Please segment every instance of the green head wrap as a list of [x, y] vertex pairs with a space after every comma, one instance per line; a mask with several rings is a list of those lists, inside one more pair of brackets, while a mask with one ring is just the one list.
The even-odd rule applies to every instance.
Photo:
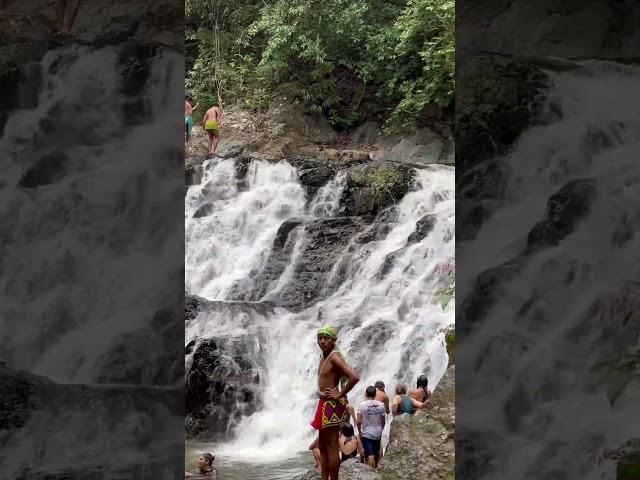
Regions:
[[[325, 326], [320, 327], [317, 332], [317, 336], [322, 335], [327, 335], [337, 341], [337, 333], [336, 329], [332, 326], [328, 325], [323, 325]], [[346, 362], [346, 359], [344, 355], [337, 345], [334, 345], [334, 351], [338, 352], [342, 360]], [[341, 385], [344, 386], [348, 380], [346, 377], [342, 377], [340, 381]]]
[[317, 335], [326, 335], [333, 338], [333, 339], [337, 339], [337, 333], [335, 328], [329, 325], [325, 325], [325, 326], [320, 327], [317, 332]]

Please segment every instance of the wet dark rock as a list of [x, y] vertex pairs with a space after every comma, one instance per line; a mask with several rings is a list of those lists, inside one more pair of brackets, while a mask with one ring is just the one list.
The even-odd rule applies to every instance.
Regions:
[[475, 238], [485, 222], [492, 216], [499, 206], [501, 202], [494, 200], [484, 200], [478, 201], [474, 199], [462, 199], [456, 201], [456, 238], [461, 241], [470, 240]]
[[262, 370], [256, 363], [248, 338], [227, 338], [205, 339], [198, 342], [193, 354], [193, 360], [185, 380], [185, 408], [187, 416], [186, 424], [188, 437], [200, 437], [205, 434], [209, 439], [227, 438], [234, 423], [244, 416], [252, 414], [261, 407], [261, 389]]
[[[297, 312], [324, 298], [342, 283], [342, 278], [334, 279], [329, 290], [327, 283], [327, 276], [343, 255], [345, 249], [355, 234], [365, 228], [368, 224], [366, 219], [350, 217], [340, 217], [336, 218], [313, 220], [304, 224], [304, 229], [300, 234], [304, 236], [304, 243], [290, 282], [282, 287], [279, 292], [265, 296], [285, 270], [291, 259], [294, 243], [290, 241], [283, 245], [281, 241], [274, 245], [263, 270], [252, 275], [252, 287], [237, 291], [237, 300], [254, 301], [264, 299]], [[287, 224], [286, 228], [293, 227]]]
[[508, 167], [502, 160], [489, 160], [478, 164], [466, 171], [463, 171], [456, 183], [456, 197], [459, 199], [473, 199], [477, 200], [490, 199], [499, 199], [503, 198], [506, 191], [508, 178]]
[[497, 267], [492, 268], [481, 273], [477, 278], [472, 292], [463, 300], [461, 308], [462, 312], [456, 324], [460, 331], [467, 334], [475, 325], [483, 320], [499, 296], [501, 286], [517, 276], [523, 268], [525, 259], [524, 257], [518, 257]]
[[591, 179], [581, 179], [568, 183], [549, 198], [547, 206], [547, 218], [535, 225], [529, 234], [527, 241], [527, 248], [532, 249], [554, 246], [558, 244], [561, 240], [574, 231], [581, 220], [588, 214], [590, 207], [596, 196], [597, 190], [595, 181]]
[[405, 252], [404, 246], [403, 248], [397, 250], [386, 255], [386, 256], [377, 274], [380, 279], [384, 278], [392, 269], [395, 264], [396, 260]]
[[407, 241], [408, 244], [418, 243], [422, 240], [427, 237], [428, 234], [432, 232], [435, 226], [437, 219], [436, 214], [428, 214], [421, 218], [416, 224], [416, 228], [415, 232], [411, 233], [408, 238]]
[[280, 249], [284, 248], [287, 242], [290, 233], [296, 228], [303, 224], [303, 221], [299, 219], [292, 219], [284, 222], [279, 228], [277, 232], [272, 246], [276, 249]]
[[194, 212], [193, 217], [194, 218], [202, 218], [211, 215], [212, 212], [213, 214], [213, 205], [210, 203], [205, 203], [205, 204], [201, 206]]
[[120, 90], [124, 95], [131, 96], [136, 96], [141, 94], [147, 83], [150, 77], [150, 68], [149, 61], [157, 52], [157, 47], [152, 45], [144, 45], [133, 42], [127, 42], [120, 49], [118, 62], [122, 69], [122, 81]]
[[367, 357], [367, 349], [374, 349], [382, 346], [392, 338], [396, 332], [394, 322], [379, 320], [372, 324], [366, 329], [361, 330], [358, 336], [353, 343], [348, 353], [350, 359], [355, 368], [363, 368], [367, 366], [363, 364]]
[[236, 180], [243, 180], [246, 176], [248, 172], [252, 159], [246, 157], [240, 156], [236, 156], [234, 164], [235, 162]]
[[64, 179], [67, 173], [67, 167], [70, 162], [66, 154], [62, 152], [53, 152], [44, 156], [25, 172], [19, 182], [17, 187], [24, 188], [36, 188], [40, 186], [55, 183]]
[[[213, 301], [197, 296], [189, 294], [185, 291], [185, 323], [192, 321], [200, 314], [209, 314], [213, 313], [234, 316], [254, 315], [264, 317], [274, 314], [274, 306], [266, 302], [219, 301]], [[246, 326], [244, 323], [239, 323], [239, 327]]]
[[[177, 385], [184, 377], [184, 363], [182, 341], [184, 337], [184, 327], [181, 320], [183, 314], [182, 310], [166, 309], [160, 309], [153, 317], [149, 325], [134, 332], [126, 334], [114, 339], [113, 345], [100, 359], [101, 368], [97, 376], [97, 383], [116, 383], [140, 385]], [[156, 353], [163, 352], [161, 356]]]

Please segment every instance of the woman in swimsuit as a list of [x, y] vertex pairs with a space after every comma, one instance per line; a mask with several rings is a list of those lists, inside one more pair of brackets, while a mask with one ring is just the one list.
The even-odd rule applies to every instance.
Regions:
[[339, 446], [341, 454], [341, 463], [351, 458], [355, 458], [358, 453], [362, 458], [362, 448], [359, 439], [355, 436], [353, 427], [350, 423], [346, 422], [341, 425], [340, 429]]
[[407, 395], [407, 389], [406, 385], [398, 384], [395, 389], [396, 395], [393, 399], [392, 404], [392, 412], [394, 416], [406, 413], [413, 414], [416, 409], [420, 409], [425, 404]]

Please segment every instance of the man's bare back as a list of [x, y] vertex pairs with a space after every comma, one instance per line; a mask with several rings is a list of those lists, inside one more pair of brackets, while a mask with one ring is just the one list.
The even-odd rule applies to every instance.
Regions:
[[219, 107], [218, 106], [214, 106], [209, 109], [206, 112], [204, 116], [204, 121], [213, 121], [218, 122], [222, 115], [222, 113]]
[[185, 100], [185, 115], [190, 116], [192, 115], [194, 108], [194, 106], [187, 100]]
[[385, 392], [381, 390], [376, 388], [376, 393], [375, 400], [382, 402], [385, 408], [385, 411], [388, 415], [390, 412], [389, 402], [389, 398], [388, 396]]
[[431, 396], [431, 392], [428, 389], [424, 390], [420, 388], [415, 388], [417, 389], [412, 389], [407, 392], [407, 395], [412, 398], [418, 401], [423, 403], [427, 401]]

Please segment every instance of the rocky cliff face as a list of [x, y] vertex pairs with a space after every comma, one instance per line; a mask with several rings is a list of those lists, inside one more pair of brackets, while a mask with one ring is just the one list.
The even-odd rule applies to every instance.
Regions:
[[381, 464], [381, 480], [423, 479], [428, 480], [453, 480], [455, 476], [455, 366], [451, 366], [437, 385], [429, 402], [430, 407], [411, 416], [405, 415], [395, 417], [392, 423], [389, 446]]
[[640, 11], [640, 7], [637, 2], [621, 0], [589, 1], [571, 0], [559, 3], [552, 0], [532, 2], [524, 0], [483, 0], [479, 1], [464, 1], [456, 4], [456, 51], [476, 50], [511, 54], [524, 52], [542, 56], [554, 56], [580, 58], [632, 58], [638, 56], [637, 49], [639, 33], [636, 27]]

